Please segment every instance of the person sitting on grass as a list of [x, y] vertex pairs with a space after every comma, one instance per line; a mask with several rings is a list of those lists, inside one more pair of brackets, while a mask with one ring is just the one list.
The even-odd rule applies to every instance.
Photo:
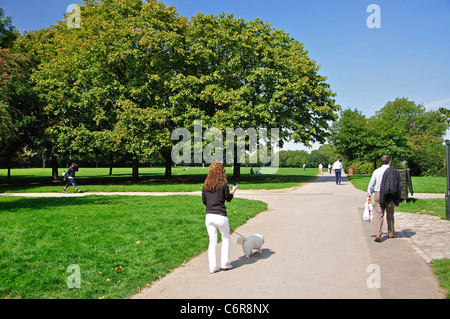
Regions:
[[78, 189], [74, 178], [75, 176], [75, 171], [78, 171], [78, 166], [76, 163], [72, 163], [65, 175], [63, 180], [65, 181], [67, 177], [67, 182], [65, 187], [63, 191], [61, 192], [66, 193], [67, 186], [73, 185], [73, 186], [79, 194], [82, 191]]

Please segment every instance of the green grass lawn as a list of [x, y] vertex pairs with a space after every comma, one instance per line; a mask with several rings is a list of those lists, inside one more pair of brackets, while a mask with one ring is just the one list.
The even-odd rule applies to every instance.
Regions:
[[429, 215], [438, 216], [442, 219], [446, 220], [445, 203], [445, 199], [443, 198], [441, 199], [410, 199], [405, 203], [400, 203], [398, 207], [394, 209], [397, 211], [411, 213], [427, 214]]
[[[445, 219], [445, 201], [444, 197], [441, 199], [409, 199], [407, 203], [400, 203], [400, 206], [396, 210], [398, 211], [412, 213], [422, 213], [441, 217], [441, 219]], [[446, 177], [412, 177], [413, 189], [415, 193], [435, 193], [446, 194]], [[366, 192], [370, 180], [370, 176], [353, 175], [348, 177], [355, 187]]]
[[[208, 245], [208, 237], [204, 223], [205, 209], [200, 196], [187, 196], [175, 195], [162, 197], [120, 196], [89, 196], [77, 198], [36, 198], [0, 197], [0, 298], [126, 298], [138, 292], [137, 287], [143, 288], [195, 256], [206, 250]], [[268, 207], [265, 203], [236, 198], [227, 204], [231, 228], [237, 227]], [[73, 264], [80, 266], [81, 288], [68, 288], [67, 283], [68, 276], [67, 267]], [[205, 275], [209, 275], [208, 267], [205, 263]]]
[[[418, 177], [416, 176], [412, 176], [411, 179], [414, 193], [436, 193], [445, 194], [447, 189], [446, 181], [446, 177], [432, 177], [422, 176]], [[353, 175], [352, 176], [348, 176], [348, 178], [354, 185], [357, 188], [366, 192], [370, 181], [371, 176]]]
[[[172, 179], [164, 179], [164, 168], [156, 168], [142, 167], [140, 171], [140, 182], [131, 182], [131, 168], [113, 168], [113, 176], [109, 176], [109, 168], [81, 168], [76, 174], [76, 181], [80, 189], [86, 192], [187, 192], [201, 190], [201, 189], [209, 168], [191, 167], [188, 171], [184, 171], [184, 167], [174, 167]], [[0, 193], [23, 192], [61, 192], [65, 185], [61, 178], [60, 182], [48, 182], [51, 175], [51, 169], [35, 168], [31, 169], [13, 169], [11, 175], [11, 181], [7, 182], [5, 169], [0, 170]], [[249, 175], [250, 168], [241, 167], [241, 178], [239, 182], [239, 189], [276, 189], [289, 188], [311, 180], [317, 176], [317, 169], [286, 168], [282, 168], [275, 174]], [[232, 173], [231, 168], [227, 167], [227, 176], [231, 182]], [[67, 191], [74, 192], [73, 187], [69, 187]], [[60, 168], [59, 173], [63, 173]]]
[[433, 260], [432, 259], [431, 264], [436, 275], [439, 277], [440, 285], [447, 290], [448, 294], [447, 292], [446, 298], [450, 300], [450, 259], [446, 258], [441, 259], [437, 260]]

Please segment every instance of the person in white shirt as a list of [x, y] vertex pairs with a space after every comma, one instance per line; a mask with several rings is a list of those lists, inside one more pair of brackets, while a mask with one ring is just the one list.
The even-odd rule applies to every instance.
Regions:
[[381, 240], [383, 220], [385, 211], [386, 211], [386, 216], [388, 228], [389, 238], [396, 238], [397, 236], [394, 230], [394, 207], [395, 205], [393, 201], [383, 209], [380, 205], [380, 188], [382, 183], [382, 179], [385, 172], [391, 165], [390, 155], [383, 155], [380, 159], [382, 166], [375, 170], [372, 175], [371, 179], [369, 183], [367, 192], [368, 194], [368, 202], [371, 202], [374, 208], [373, 220], [375, 221], [375, 227], [376, 233], [375, 238], [375, 242], [380, 242]]
[[341, 175], [343, 167], [342, 163], [340, 162], [339, 157], [333, 164], [332, 169], [334, 170], [336, 179], [336, 185], [341, 185]]

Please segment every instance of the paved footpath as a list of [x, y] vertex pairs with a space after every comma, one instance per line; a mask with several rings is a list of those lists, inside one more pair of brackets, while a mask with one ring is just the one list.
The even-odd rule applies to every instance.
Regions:
[[[237, 190], [236, 197], [261, 200], [268, 203], [268, 209], [235, 230], [242, 234], [260, 233], [266, 235], [262, 254], [256, 254], [247, 259], [243, 256], [242, 248], [235, 244], [236, 234], [232, 235], [230, 260], [235, 269], [209, 274], [206, 251], [131, 298], [171, 298], [176, 299], [211, 298], [262, 298], [283, 299], [306, 298], [403, 298], [432, 298], [441, 299], [445, 296], [430, 266], [411, 245], [408, 238], [387, 239], [385, 235], [381, 243], [373, 243], [373, 224], [362, 220], [362, 216], [366, 193], [358, 190], [344, 177], [342, 185], [335, 185], [334, 176], [324, 174], [313, 182], [300, 187], [284, 191], [253, 191]], [[376, 274], [379, 274], [379, 288], [374, 286]], [[397, 230], [404, 231], [399, 224]]]
[[[190, 299], [200, 298], [215, 299], [229, 298], [236, 299], [266, 298], [271, 299], [328, 298], [399, 298], [403, 299], [422, 298], [441, 299], [445, 296], [428, 262], [433, 258], [449, 257], [449, 222], [423, 215], [396, 213], [396, 230], [401, 236], [396, 239], [389, 239], [384, 235], [381, 243], [373, 242], [373, 224], [362, 219], [364, 204], [366, 197], [365, 192], [358, 190], [344, 177], [342, 185], [336, 185], [333, 176], [326, 173], [312, 182], [296, 188], [285, 190], [261, 191], [237, 190], [236, 197], [261, 200], [268, 203], [268, 209], [235, 230], [246, 235], [254, 233], [265, 234], [265, 239], [262, 254], [255, 254], [246, 259], [240, 246], [235, 244], [236, 234], [231, 234], [230, 262], [234, 266], [232, 270], [209, 274], [206, 251], [132, 297], [136, 299], [155, 298]], [[75, 196], [98, 195], [165, 195], [169, 193], [103, 193], [53, 194], [0, 194], [4, 196]], [[200, 192], [175, 194], [199, 195]]]

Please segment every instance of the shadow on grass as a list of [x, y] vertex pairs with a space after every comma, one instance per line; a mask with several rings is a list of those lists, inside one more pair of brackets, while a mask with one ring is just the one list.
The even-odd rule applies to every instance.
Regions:
[[[162, 175], [152, 174], [141, 174], [139, 181], [133, 181], [129, 175], [121, 174], [115, 176], [89, 177], [76, 177], [77, 184], [84, 185], [140, 185], [144, 186], [151, 185], [175, 185], [202, 184], [205, 179], [205, 174], [176, 175], [168, 178]], [[306, 175], [290, 175], [276, 174], [258, 175], [242, 174], [239, 180], [239, 184], [243, 186], [247, 185], [264, 186], [263, 184], [269, 184], [269, 188], [284, 188], [286, 183], [299, 184], [314, 179], [316, 176]], [[21, 192], [35, 188], [46, 186], [59, 186], [64, 187], [65, 183], [61, 180], [55, 181], [51, 181], [46, 177], [37, 177], [33, 178], [26, 176], [8, 181], [4, 179], [0, 181], [0, 193], [11, 192], [17, 191]], [[232, 177], [228, 177], [229, 183], [235, 182]]]
[[85, 197], [49, 197], [51, 198], [38, 197], [34, 198], [30, 197], [2, 197], [0, 200], [0, 213], [7, 212], [13, 210], [18, 210], [26, 208], [41, 209], [49, 209], [53, 208], [73, 206], [92, 205], [104, 205], [113, 204], [118, 201], [118, 197], [114, 196], [87, 196]]

